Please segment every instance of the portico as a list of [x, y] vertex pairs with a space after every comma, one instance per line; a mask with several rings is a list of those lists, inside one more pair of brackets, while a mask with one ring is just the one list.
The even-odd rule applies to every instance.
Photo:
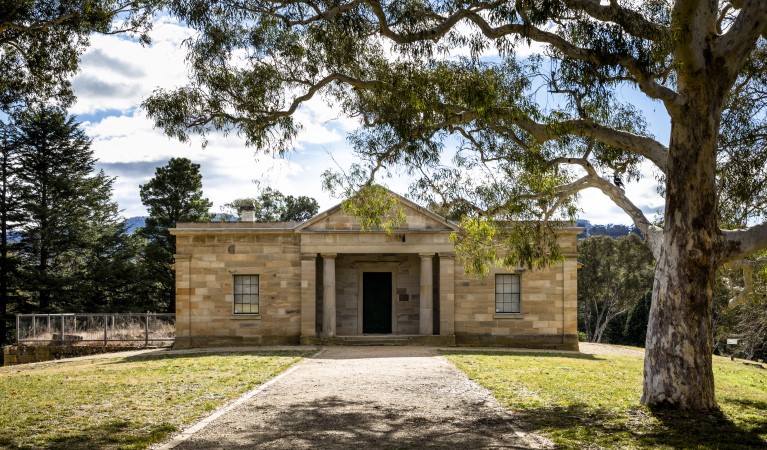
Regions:
[[359, 233], [352, 219], [336, 210], [329, 211], [301, 225], [296, 231], [300, 235], [301, 261], [302, 311], [313, 311], [302, 321], [301, 342], [332, 339], [341, 336], [388, 335], [426, 336], [452, 336], [454, 332], [454, 260], [453, 246], [448, 237], [455, 229], [454, 225], [426, 211], [419, 211], [419, 221], [410, 221], [409, 227], [389, 234], [382, 232]]

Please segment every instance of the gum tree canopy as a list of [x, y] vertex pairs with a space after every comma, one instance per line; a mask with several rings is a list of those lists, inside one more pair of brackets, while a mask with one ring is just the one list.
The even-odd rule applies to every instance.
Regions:
[[[466, 232], [458, 237], [458, 249], [477, 271], [497, 258], [489, 243], [505, 238], [505, 264], [546, 265], [556, 253], [549, 228], [532, 225], [569, 217], [575, 212], [573, 195], [588, 187], [598, 188], [626, 212], [645, 236], [657, 262], [646, 350], [643, 403], [650, 406], [695, 410], [716, 409], [712, 368], [712, 290], [717, 267], [767, 246], [767, 225], [759, 214], [748, 217], [749, 229], [725, 230], [717, 217], [723, 180], [764, 177], [767, 3], [761, 0], [569, 0], [461, 1], [316, 0], [296, 1], [172, 0], [170, 8], [200, 34], [187, 44], [191, 83], [175, 91], [157, 91], [144, 105], [159, 127], [184, 141], [191, 133], [236, 132], [254, 146], [280, 152], [288, 150], [299, 125], [291, 115], [310, 98], [322, 98], [344, 115], [358, 119], [361, 127], [349, 138], [362, 160], [346, 177], [330, 176], [329, 180], [371, 181], [398, 166], [418, 177], [414, 189], [450, 212], [463, 215]], [[655, 226], [619, 187], [640, 177], [639, 164], [652, 164], [666, 200], [663, 227]], [[668, 147], [647, 132], [642, 112], [625, 99], [642, 97], [672, 121]], [[441, 165], [446, 146], [460, 146], [452, 166]], [[750, 202], [755, 194], [751, 185], [731, 192]], [[514, 228], [493, 226], [499, 221], [518, 224]]]
[[91, 33], [115, 34], [127, 32], [138, 35], [142, 42], [150, 41], [145, 32], [150, 28], [152, 13], [159, 0], [0, 0], [0, 110], [6, 113], [34, 104], [46, 104], [53, 100], [64, 106], [71, 104], [74, 99], [69, 78], [76, 73], [79, 65], [79, 57], [88, 46]]

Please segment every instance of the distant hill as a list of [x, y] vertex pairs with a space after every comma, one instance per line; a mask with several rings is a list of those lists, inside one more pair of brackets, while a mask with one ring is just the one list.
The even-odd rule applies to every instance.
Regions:
[[585, 219], [580, 219], [575, 222], [577, 226], [585, 228], [584, 232], [578, 235], [578, 239], [581, 239], [594, 236], [607, 236], [615, 238], [629, 235], [631, 233], [636, 234], [641, 237], [642, 235], [639, 229], [632, 225], [631, 226], [620, 224], [606, 224], [608, 225], [593, 224], [589, 221]]
[[[127, 225], [126, 229], [129, 234], [133, 234], [136, 230], [136, 229], [144, 227], [146, 222], [147, 216], [136, 216], [125, 219]], [[211, 222], [235, 221], [238, 220], [230, 215], [221, 213], [217, 213]]]
[[145, 227], [146, 216], [136, 216], [126, 219], [126, 230], [128, 234], [133, 234], [137, 228]]

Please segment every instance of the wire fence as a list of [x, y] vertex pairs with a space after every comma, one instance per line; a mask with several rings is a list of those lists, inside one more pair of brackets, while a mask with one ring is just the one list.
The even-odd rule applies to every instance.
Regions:
[[169, 313], [133, 313], [89, 314], [61, 313], [63, 314], [16, 314], [16, 330], [17, 342], [59, 342], [71, 344], [79, 342], [102, 342], [105, 346], [112, 342], [154, 344], [162, 342], [172, 344], [175, 338], [175, 314]]

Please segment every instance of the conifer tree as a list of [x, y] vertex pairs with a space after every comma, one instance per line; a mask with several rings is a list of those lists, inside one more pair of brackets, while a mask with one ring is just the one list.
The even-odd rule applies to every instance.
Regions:
[[145, 258], [148, 275], [153, 283], [156, 299], [159, 304], [167, 305], [168, 312], [175, 312], [175, 275], [171, 267], [176, 249], [175, 238], [167, 229], [175, 227], [178, 222], [202, 222], [210, 220], [214, 216], [208, 212], [213, 203], [203, 196], [200, 166], [186, 158], [171, 158], [167, 165], [157, 168], [154, 177], [148, 182], [140, 187], [140, 196], [150, 215], [140, 233], [147, 240]]
[[18, 280], [18, 257], [16, 253], [15, 236], [12, 231], [19, 226], [23, 218], [20, 206], [19, 194], [21, 190], [17, 174], [18, 166], [18, 149], [10, 142], [11, 127], [5, 123], [0, 123], [0, 345], [4, 345], [8, 340], [9, 324], [12, 320], [8, 308], [15, 303]]
[[22, 276], [24, 292], [28, 295], [29, 308], [39, 312], [62, 311], [84, 311], [98, 309], [103, 300], [94, 300], [101, 295], [96, 287], [87, 281], [90, 277], [85, 269], [91, 264], [95, 250], [107, 231], [113, 232], [121, 227], [117, 207], [111, 198], [113, 179], [102, 172], [94, 173], [94, 158], [90, 140], [72, 117], [67, 117], [64, 111], [58, 108], [43, 108], [24, 112], [16, 122], [10, 139], [19, 152], [18, 179], [20, 183], [20, 208], [25, 220], [19, 228], [19, 251], [23, 264]]

